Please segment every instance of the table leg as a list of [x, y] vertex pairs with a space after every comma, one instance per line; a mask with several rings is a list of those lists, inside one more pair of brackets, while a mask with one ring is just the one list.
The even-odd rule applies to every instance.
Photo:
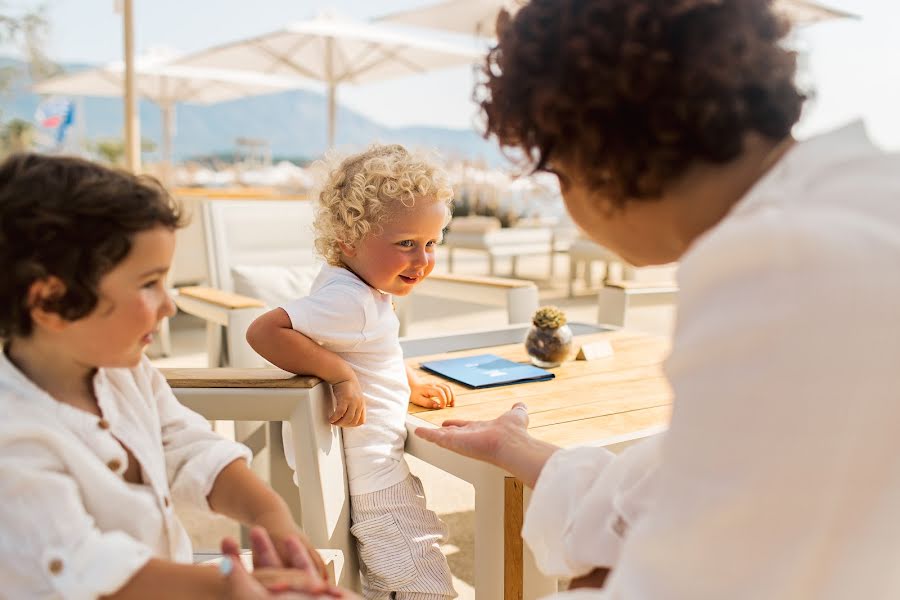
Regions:
[[505, 478], [503, 473], [497, 470], [496, 474], [491, 474], [475, 484], [475, 528], [474, 543], [475, 549], [474, 586], [477, 599], [497, 599], [504, 598], [504, 530]]
[[554, 577], [545, 575], [538, 570], [534, 557], [521, 537], [525, 513], [531, 493], [518, 478], [505, 477], [505, 488], [504, 538], [505, 542], [504, 600], [537, 600], [558, 591], [558, 580]]
[[[521, 539], [521, 529], [523, 522], [520, 522], [518, 531], [519, 539], [523, 544], [523, 548], [521, 560], [523, 595], [523, 600], [536, 600], [557, 592], [559, 587], [557, 578], [543, 574], [538, 568], [533, 554]], [[523, 494], [523, 506], [522, 511], [523, 517], [527, 510], [532, 490], [524, 487]]]
[[521, 535], [524, 513], [523, 514], [524, 505], [523, 498], [524, 486], [521, 481], [513, 477], [505, 477], [504, 496], [504, 600], [523, 600], [523, 575], [522, 571], [523, 563], [523, 541]]

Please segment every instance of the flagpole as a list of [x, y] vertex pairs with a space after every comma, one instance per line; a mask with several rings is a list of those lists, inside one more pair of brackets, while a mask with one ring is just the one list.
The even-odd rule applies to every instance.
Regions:
[[134, 68], [133, 12], [133, 0], [118, 0], [118, 6], [122, 7], [123, 21], [124, 65], [124, 100], [125, 126], [124, 137], [126, 164], [127, 168], [136, 174], [141, 170], [140, 141], [140, 128], [138, 118]]

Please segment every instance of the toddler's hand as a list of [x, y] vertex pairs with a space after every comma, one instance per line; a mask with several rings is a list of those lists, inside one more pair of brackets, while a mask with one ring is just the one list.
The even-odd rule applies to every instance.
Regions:
[[454, 406], [455, 400], [453, 390], [449, 384], [441, 382], [435, 383], [411, 383], [411, 389], [410, 402], [416, 405], [428, 408], [442, 408]]
[[335, 410], [329, 418], [330, 424], [346, 427], [355, 427], [365, 423], [365, 400], [355, 374], [349, 379], [332, 385], [335, 401]]

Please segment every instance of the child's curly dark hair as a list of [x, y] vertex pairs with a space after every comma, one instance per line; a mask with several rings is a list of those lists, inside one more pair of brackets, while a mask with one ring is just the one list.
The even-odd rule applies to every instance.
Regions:
[[754, 132], [775, 140], [785, 138], [799, 117], [804, 98], [795, 85], [796, 55], [779, 44], [789, 25], [773, 14], [770, 0], [531, 0], [512, 18], [503, 13], [498, 21], [499, 41], [486, 58], [477, 92], [486, 122], [486, 135], [495, 134], [502, 146], [524, 149], [534, 170], [551, 169], [555, 160], [577, 169], [587, 185], [602, 192], [620, 209], [627, 200], [658, 198], [664, 184], [681, 175], [688, 165], [700, 161], [721, 164], [739, 156], [745, 134]]
[[65, 286], [63, 294], [44, 302], [43, 308], [57, 313], [68, 320], [76, 320], [90, 313], [98, 302], [97, 290], [100, 279], [129, 254], [134, 234], [159, 226], [174, 229], [182, 225], [182, 215], [176, 203], [155, 179], [114, 170], [78, 158], [27, 154], [12, 155], [0, 167], [0, 267], [5, 273], [0, 279], [0, 338], [28, 337], [33, 329], [28, 296], [30, 287], [34, 282], [50, 276], [58, 277]]

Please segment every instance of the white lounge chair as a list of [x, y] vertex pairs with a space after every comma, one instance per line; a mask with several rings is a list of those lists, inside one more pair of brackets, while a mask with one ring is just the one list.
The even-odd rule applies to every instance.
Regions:
[[568, 249], [570, 264], [568, 287], [568, 297], [574, 297], [574, 290], [579, 271], [581, 271], [586, 290], [592, 288], [592, 262], [604, 262], [606, 267], [606, 273], [604, 277], [604, 282], [613, 278], [616, 267], [620, 270], [619, 279], [624, 280], [629, 280], [633, 278], [633, 267], [627, 264], [616, 254], [585, 237], [579, 235], [570, 245]]

